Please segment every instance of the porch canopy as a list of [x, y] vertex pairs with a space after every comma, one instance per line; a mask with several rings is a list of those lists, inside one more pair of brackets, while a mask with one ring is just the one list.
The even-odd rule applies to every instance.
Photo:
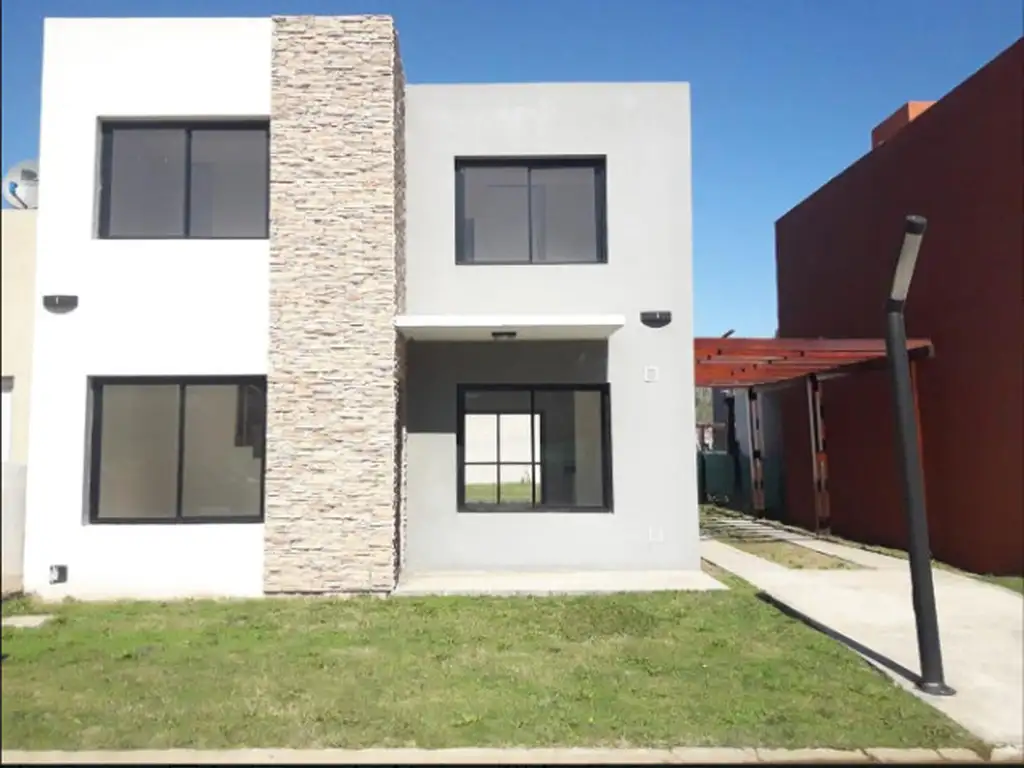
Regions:
[[[885, 341], [880, 339], [806, 339], [784, 338], [728, 338], [695, 338], [695, 382], [697, 386], [723, 388], [774, 387], [800, 383], [802, 379], [811, 376], [821, 379], [884, 366], [886, 356]], [[933, 356], [933, 344], [927, 339], [910, 339], [907, 344], [911, 360]]]
[[496, 341], [507, 340], [528, 341], [551, 340], [596, 340], [605, 339], [625, 325], [626, 320], [624, 315], [537, 315], [521, 314], [499, 315], [446, 314], [442, 315], [399, 315], [395, 320], [395, 328], [404, 338], [419, 341]]

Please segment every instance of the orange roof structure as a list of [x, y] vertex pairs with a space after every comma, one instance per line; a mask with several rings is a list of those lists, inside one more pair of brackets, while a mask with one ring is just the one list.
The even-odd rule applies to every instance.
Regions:
[[[695, 377], [697, 386], [737, 388], [795, 383], [806, 376], [840, 375], [885, 364], [886, 353], [884, 339], [808, 339], [780, 338], [728, 338], [695, 338]], [[932, 356], [934, 347], [929, 339], [910, 339], [907, 345], [912, 360]]]

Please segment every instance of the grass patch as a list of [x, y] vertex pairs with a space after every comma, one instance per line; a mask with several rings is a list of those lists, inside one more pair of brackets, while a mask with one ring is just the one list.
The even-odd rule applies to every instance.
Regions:
[[700, 522], [702, 534], [715, 540], [777, 564], [793, 569], [850, 570], [860, 568], [857, 564], [804, 547], [797, 543], [780, 538], [788, 532], [779, 529], [779, 536], [773, 534], [773, 527], [769, 526], [758, 530], [751, 530], [733, 527], [729, 521], [740, 521], [745, 518], [738, 513], [705, 504], [700, 510]]
[[854, 563], [813, 550], [788, 541], [751, 541], [738, 537], [716, 537], [716, 540], [788, 568], [795, 569], [851, 570], [859, 567]]
[[[989, 574], [977, 574], [957, 568], [941, 561], [932, 559], [932, 565], [937, 569], [967, 577], [986, 581], [1024, 595], [1024, 575], [997, 576]], [[722, 528], [715, 523], [721, 520], [751, 520], [749, 515], [713, 505], [702, 505], [700, 509], [700, 521], [702, 529], [724, 542], [740, 548], [738, 544], [721, 538], [714, 534]], [[817, 539], [877, 554], [906, 560], [908, 556], [906, 551], [879, 545], [874, 545], [847, 539], [831, 534], [820, 534]], [[757, 520], [761, 524], [787, 532], [809, 536], [815, 535], [800, 528], [769, 520]]]
[[1024, 576], [999, 576], [987, 575], [980, 577], [989, 582], [1024, 595]]
[[17, 594], [3, 599], [0, 605], [0, 613], [3, 617], [47, 613], [51, 612], [46, 608], [40, 605], [39, 602], [30, 596], [21, 594]]
[[869, 668], [857, 655], [757, 600], [751, 587], [725, 574], [730, 591], [536, 598], [312, 599], [97, 604], [73, 603], [50, 607], [56, 618], [37, 630], [3, 630], [2, 730], [4, 749], [83, 749], [279, 747], [638, 746], [906, 747], [981, 746], [960, 727]]

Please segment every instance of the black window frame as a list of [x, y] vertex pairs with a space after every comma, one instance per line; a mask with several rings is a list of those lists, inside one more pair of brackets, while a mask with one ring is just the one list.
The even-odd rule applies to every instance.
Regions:
[[[612, 470], [613, 464], [611, 430], [610, 388], [608, 383], [582, 383], [578, 384], [457, 384], [456, 389], [456, 461], [457, 509], [459, 513], [515, 514], [532, 513], [548, 514], [555, 513], [586, 513], [609, 514], [614, 512]], [[536, 501], [536, 483], [533, 484], [533, 499], [530, 503], [508, 504], [465, 502], [465, 471], [467, 464], [465, 453], [465, 438], [466, 396], [467, 392], [528, 392], [530, 397], [531, 443], [531, 462], [505, 462], [510, 465], [543, 466], [541, 459], [533, 455], [536, 445], [534, 434], [535, 397], [538, 392], [598, 392], [601, 396], [601, 466], [603, 505], [587, 505], [546, 504]], [[469, 465], [501, 465], [499, 453], [494, 462], [469, 462]], [[544, 445], [545, 420], [541, 418], [541, 451]], [[501, 411], [474, 411], [473, 414], [494, 414], [500, 417]], [[545, 483], [546, 473], [541, 469], [541, 487]], [[495, 440], [500, 443], [500, 426]]]
[[[606, 156], [582, 156], [508, 157], [455, 157], [455, 263], [459, 266], [530, 266], [567, 265], [583, 267], [608, 263], [607, 219], [607, 165]], [[465, 259], [465, 233], [464, 229], [465, 183], [463, 171], [472, 168], [505, 168], [526, 169], [528, 176], [527, 197], [529, 260], [475, 261]], [[585, 168], [594, 170], [595, 216], [597, 254], [595, 260], [587, 261], [535, 260], [533, 251], [532, 222], [532, 193], [528, 175], [533, 169]]]
[[[266, 451], [253, 455], [261, 461], [259, 498], [260, 506], [258, 515], [241, 516], [237, 515], [200, 517], [183, 515], [185, 431], [185, 402], [188, 386], [235, 386], [237, 394], [245, 386], [261, 386], [266, 397], [267, 378], [264, 374], [240, 376], [98, 376], [89, 378], [89, 396], [91, 404], [91, 423], [89, 443], [88, 506], [87, 521], [91, 525], [183, 525], [264, 523], [265, 517]], [[174, 518], [115, 518], [99, 516], [99, 502], [102, 441], [103, 387], [108, 385], [153, 386], [177, 385], [179, 390], [177, 422], [176, 509]], [[264, 431], [261, 446], [266, 446], [266, 418], [264, 418]], [[240, 414], [236, 408], [236, 436], [239, 432], [237, 419]]]
[[[247, 119], [217, 120], [178, 120], [100, 119], [100, 169], [98, 219], [96, 233], [98, 240], [268, 240], [270, 235], [270, 122], [267, 117]], [[191, 235], [191, 204], [192, 140], [193, 132], [206, 130], [262, 130], [267, 136], [266, 186], [265, 190], [267, 217], [263, 235]], [[110, 225], [112, 180], [111, 175], [113, 161], [111, 135], [119, 129], [144, 130], [181, 130], [185, 132], [184, 215], [183, 234], [167, 235], [124, 235], [110, 234]]]

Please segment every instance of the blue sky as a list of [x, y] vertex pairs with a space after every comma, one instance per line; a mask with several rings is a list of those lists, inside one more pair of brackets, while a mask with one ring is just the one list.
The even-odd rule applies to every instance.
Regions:
[[905, 101], [936, 99], [950, 90], [1024, 33], [1022, 0], [469, 0], [9, 0], [2, 5], [2, 168], [37, 154], [42, 23], [45, 16], [261, 16], [275, 14], [390, 13], [396, 18], [409, 82], [685, 80], [691, 83], [693, 122], [694, 255], [697, 335], [717, 335], [733, 327], [740, 336], [771, 335], [776, 325], [773, 223], [778, 217], [869, 149], [871, 129]]

